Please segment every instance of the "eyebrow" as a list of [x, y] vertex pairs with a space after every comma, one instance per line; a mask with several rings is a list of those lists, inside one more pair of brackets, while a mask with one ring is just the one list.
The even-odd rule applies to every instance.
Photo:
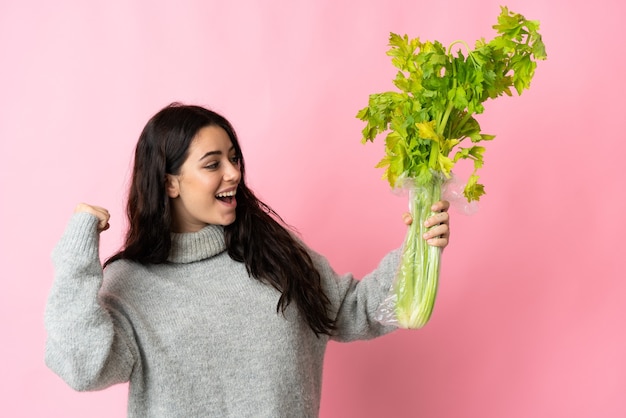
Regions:
[[[213, 155], [222, 155], [222, 151], [218, 150], [214, 150], [216, 151], [210, 151], [204, 154], [198, 161], [202, 161], [204, 159]], [[228, 151], [229, 152], [233, 151], [234, 150], [234, 146], [231, 146]]]
[[220, 155], [223, 153], [220, 151], [210, 151], [206, 153], [197, 161], [201, 161], [206, 158], [213, 155]]

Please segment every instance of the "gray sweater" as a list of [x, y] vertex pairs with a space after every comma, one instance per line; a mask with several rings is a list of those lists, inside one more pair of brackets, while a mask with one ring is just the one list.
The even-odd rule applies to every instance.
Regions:
[[[99, 390], [118, 383], [129, 382], [128, 417], [317, 417], [319, 410], [324, 352], [330, 337], [314, 335], [292, 302], [283, 316], [276, 309], [279, 293], [273, 288], [249, 277], [243, 264], [233, 261], [225, 250], [223, 227], [210, 225], [196, 233], [173, 234], [173, 247], [167, 264], [144, 265], [124, 260], [113, 262], [103, 272], [99, 256], [99, 237], [96, 218], [85, 212], [73, 216], [52, 255], [55, 271], [55, 280], [46, 306], [45, 323], [48, 334], [45, 356], [46, 364], [76, 391]], [[323, 257], [311, 251], [337, 319], [338, 330], [331, 338], [338, 341], [368, 339], [393, 331], [372, 319], [379, 304], [386, 297], [399, 261], [399, 254], [395, 251], [386, 256], [375, 271], [359, 281], [348, 275], [338, 276]]]

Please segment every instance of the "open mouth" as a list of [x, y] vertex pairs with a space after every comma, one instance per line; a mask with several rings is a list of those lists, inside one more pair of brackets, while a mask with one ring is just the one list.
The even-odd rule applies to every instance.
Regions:
[[236, 194], [236, 190], [225, 192], [219, 193], [214, 197], [219, 200], [226, 203], [232, 203], [234, 199]]

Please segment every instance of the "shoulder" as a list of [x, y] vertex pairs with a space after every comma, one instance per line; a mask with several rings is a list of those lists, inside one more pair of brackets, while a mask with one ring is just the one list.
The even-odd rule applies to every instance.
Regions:
[[107, 292], [118, 293], [124, 293], [124, 290], [137, 284], [141, 279], [141, 278], [150, 276], [149, 267], [140, 263], [124, 259], [119, 259], [108, 264], [104, 270], [104, 275], [103, 290]]
[[111, 278], [116, 276], [120, 274], [126, 274], [130, 273], [137, 272], [143, 269], [143, 265], [137, 262], [125, 259], [119, 259], [114, 261], [113, 261], [106, 266], [104, 270], [107, 277]]
[[[293, 240], [305, 250], [318, 270], [321, 269], [326, 269], [330, 267], [327, 259], [320, 253], [304, 242], [303, 238], [293, 231], [288, 229], [288, 231]], [[322, 273], [322, 271], [319, 272]]]

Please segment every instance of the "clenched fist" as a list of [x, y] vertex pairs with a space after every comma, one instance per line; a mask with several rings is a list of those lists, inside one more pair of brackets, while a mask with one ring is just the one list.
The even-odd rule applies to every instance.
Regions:
[[97, 206], [89, 205], [85, 203], [79, 203], [75, 209], [74, 213], [85, 212], [90, 213], [97, 217], [99, 221], [98, 226], [98, 232], [106, 231], [109, 227], [109, 223], [110, 215], [107, 209]]

